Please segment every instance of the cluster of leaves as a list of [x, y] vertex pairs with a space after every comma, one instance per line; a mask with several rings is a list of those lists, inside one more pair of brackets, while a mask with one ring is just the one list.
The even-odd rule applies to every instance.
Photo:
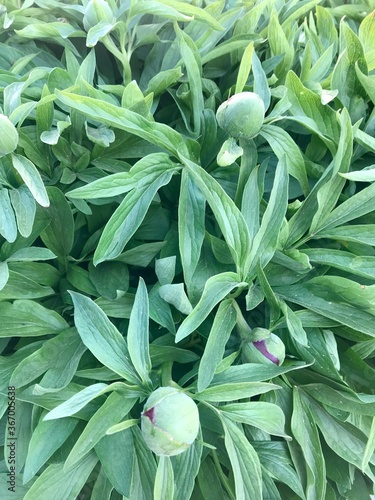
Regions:
[[[375, 330], [375, 164], [375, 31], [374, 0], [353, 1], [346, 5], [336, 0], [179, 1], [175, 0], [2, 0], [0, 9], [0, 143], [6, 137], [7, 148], [0, 159], [0, 434], [4, 457], [0, 464], [0, 498], [35, 500], [109, 499], [218, 500], [273, 499], [356, 500], [369, 498], [375, 484]], [[145, 445], [138, 423], [145, 399], [157, 386], [177, 384], [198, 402], [201, 426], [200, 438], [181, 456], [157, 459]], [[254, 140], [241, 140], [242, 155], [231, 166], [219, 167], [216, 158], [227, 136], [217, 125], [214, 112], [227, 97], [244, 90], [259, 93], [267, 111], [260, 133]], [[284, 364], [248, 362], [241, 351], [259, 327], [278, 336], [287, 348]], [[16, 386], [16, 493], [9, 492], [7, 387]]]

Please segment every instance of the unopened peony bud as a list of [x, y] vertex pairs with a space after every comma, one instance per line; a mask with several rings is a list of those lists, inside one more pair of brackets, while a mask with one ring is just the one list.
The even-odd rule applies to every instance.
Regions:
[[148, 447], [157, 455], [172, 456], [177, 455], [185, 451], [194, 441], [198, 435], [199, 427], [199, 416], [198, 409], [194, 401], [188, 396], [176, 388], [170, 387], [161, 387], [154, 391], [147, 400], [141, 416], [141, 424], [142, 434]]
[[235, 138], [239, 138], [250, 139], [256, 136], [259, 132], [263, 124], [265, 111], [264, 103], [258, 94], [251, 92], [243, 92], [234, 95], [219, 106], [216, 114], [216, 118], [219, 126], [231, 136]]
[[244, 361], [265, 364], [273, 363], [277, 365], [281, 365], [285, 358], [285, 347], [281, 339], [275, 334], [272, 333], [268, 338], [244, 344], [242, 353]]

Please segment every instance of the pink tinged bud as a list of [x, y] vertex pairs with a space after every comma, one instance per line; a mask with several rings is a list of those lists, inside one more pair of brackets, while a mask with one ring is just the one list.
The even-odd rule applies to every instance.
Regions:
[[197, 436], [199, 431], [199, 416], [198, 409], [194, 401], [188, 396], [178, 389], [171, 387], [161, 387], [152, 393], [146, 402], [141, 418], [141, 424], [142, 434], [148, 447], [157, 455], [172, 456], [177, 455], [185, 451], [193, 443]]
[[265, 341], [266, 340], [260, 340], [262, 341], [257, 341], [253, 342], [253, 345], [268, 359], [274, 363], [278, 365], [279, 365], [279, 359], [268, 351], [267, 348]]
[[276, 335], [270, 332], [270, 335], [263, 339], [245, 343], [243, 346], [242, 355], [245, 362], [266, 364], [271, 363], [278, 365], [282, 364], [285, 358], [285, 347], [281, 339]]

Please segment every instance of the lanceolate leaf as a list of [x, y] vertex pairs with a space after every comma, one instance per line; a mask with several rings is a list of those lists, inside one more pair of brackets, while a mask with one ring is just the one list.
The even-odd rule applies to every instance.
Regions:
[[75, 324], [84, 344], [97, 358], [101, 362], [106, 366], [131, 382], [137, 384], [138, 378], [131, 363], [126, 342], [115, 326], [109, 320], [102, 310], [89, 298], [75, 292], [70, 292], [72, 297], [75, 309]]
[[179, 150], [185, 155], [187, 150], [182, 138], [176, 131], [166, 125], [150, 121], [136, 113], [127, 109], [121, 108], [100, 100], [67, 92], [61, 92], [57, 91], [58, 98], [62, 103], [99, 122], [125, 130], [130, 133], [137, 135], [162, 148], [168, 152], [176, 156]]
[[261, 470], [259, 459], [255, 451], [241, 430], [235, 423], [231, 422], [228, 418], [222, 417], [222, 421], [225, 435], [225, 444], [232, 467], [235, 481], [236, 500], [251, 500], [255, 498], [262, 498], [262, 493]]
[[149, 311], [149, 306], [147, 289], [142, 277], [139, 281], [138, 287], [130, 317], [127, 338], [129, 355], [138, 374], [144, 383], [151, 383], [149, 376], [151, 369], [151, 361], [149, 353], [149, 327], [148, 323]]
[[181, 189], [180, 193], [178, 214], [179, 234], [179, 245], [182, 264], [184, 272], [184, 277], [189, 287], [193, 275], [199, 260], [201, 248], [203, 242], [204, 236], [205, 204], [205, 200], [198, 187], [186, 170], [183, 170], [181, 178]]
[[195, 330], [204, 320], [215, 306], [218, 303], [235, 288], [239, 286], [246, 286], [246, 283], [240, 282], [237, 275], [235, 273], [227, 272], [214, 276], [207, 281], [201, 297], [197, 305], [191, 313], [182, 323], [176, 335], [176, 342], [179, 342]]
[[152, 201], [159, 188], [169, 182], [173, 174], [173, 170], [170, 168], [162, 173], [156, 172], [144, 186], [130, 192], [125, 198], [108, 222], [103, 232], [94, 255], [94, 266], [106, 260], [112, 259], [120, 255], [129, 240], [141, 224]]
[[242, 215], [229, 196], [224, 191], [218, 183], [200, 167], [188, 159], [181, 156], [181, 159], [185, 164], [194, 180], [206, 198], [217, 220], [224, 237], [232, 253], [233, 259], [237, 266], [239, 272], [242, 274], [246, 272], [245, 262], [250, 246], [250, 237], [246, 223]]

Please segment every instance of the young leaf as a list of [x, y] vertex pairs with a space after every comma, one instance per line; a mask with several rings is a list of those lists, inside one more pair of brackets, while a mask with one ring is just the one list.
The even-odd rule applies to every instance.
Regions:
[[151, 361], [149, 353], [149, 306], [147, 290], [144, 280], [140, 278], [134, 302], [130, 316], [127, 337], [129, 356], [139, 376], [144, 384], [151, 385], [150, 375], [151, 367]]
[[274, 182], [267, 208], [264, 214], [260, 228], [254, 239], [252, 247], [247, 260], [246, 267], [251, 277], [259, 261], [261, 267], [265, 267], [272, 257], [276, 249], [278, 243], [281, 226], [287, 209], [288, 193], [288, 178], [285, 155], [279, 162], [276, 170]]
[[215, 373], [216, 369], [222, 360], [224, 354], [225, 346], [235, 325], [237, 316], [231, 300], [224, 300], [221, 304], [220, 304], [213, 323], [204, 352], [199, 365], [197, 387], [198, 392], [201, 392], [209, 386]]
[[93, 448], [106, 433], [107, 429], [116, 424], [128, 413], [137, 401], [129, 398], [125, 399], [123, 395], [115, 391], [110, 394], [106, 400], [89, 421], [70, 452], [65, 462], [64, 469], [68, 470], [76, 464]]
[[220, 406], [220, 410], [230, 419], [234, 421], [257, 427], [270, 434], [284, 437], [288, 437], [285, 433], [284, 427], [285, 425], [285, 417], [279, 406], [265, 402], [252, 402], [248, 403], [237, 403]]
[[238, 277], [235, 273], [227, 272], [211, 277], [207, 281], [201, 297], [195, 308], [183, 322], [177, 332], [175, 342], [179, 342], [193, 332], [206, 318], [214, 307], [218, 303], [235, 288], [239, 286], [245, 286], [245, 283], [239, 282]]
[[306, 498], [310, 499], [324, 500], [325, 496], [326, 482], [326, 474], [324, 458], [321, 447], [318, 432], [316, 426], [309, 409], [304, 403], [304, 400], [300, 397], [298, 389], [296, 388], [293, 395], [293, 411], [291, 423], [291, 429], [294, 436], [298, 443], [301, 447], [306, 465], [307, 482], [306, 489]]
[[181, 186], [178, 210], [178, 223], [179, 247], [184, 276], [188, 289], [199, 260], [201, 249], [203, 243], [205, 231], [204, 220], [205, 222], [205, 199], [198, 187], [189, 174], [187, 170], [183, 170], [181, 178]]
[[154, 197], [160, 187], [168, 184], [173, 174], [173, 170], [169, 169], [161, 174], [157, 172], [150, 178], [148, 184], [134, 190], [128, 194], [109, 220], [102, 234], [94, 255], [94, 266], [104, 261], [112, 259], [119, 256], [127, 243], [141, 224]]
[[118, 330], [109, 320], [102, 310], [89, 298], [75, 292], [70, 292], [73, 300], [75, 310], [74, 313], [75, 324], [83, 342], [99, 361], [112, 370], [136, 385], [140, 382], [131, 363], [126, 342]]
[[233, 471], [235, 484], [236, 500], [251, 500], [257, 498], [262, 498], [262, 479], [261, 468], [258, 456], [252, 446], [238, 426], [226, 417], [222, 416], [221, 420], [224, 428], [225, 438], [225, 445]]
[[155, 479], [154, 492], [154, 500], [173, 500], [174, 496], [174, 480], [173, 469], [170, 458], [166, 456], [160, 456], [159, 459], [158, 466]]
[[242, 215], [230, 197], [225, 192], [216, 180], [203, 169], [193, 162], [181, 155], [181, 159], [185, 164], [190, 174], [206, 198], [217, 220], [224, 237], [232, 254], [235, 263], [238, 269], [241, 274], [245, 273], [245, 263], [250, 245], [250, 238], [248, 229], [245, 221]]

